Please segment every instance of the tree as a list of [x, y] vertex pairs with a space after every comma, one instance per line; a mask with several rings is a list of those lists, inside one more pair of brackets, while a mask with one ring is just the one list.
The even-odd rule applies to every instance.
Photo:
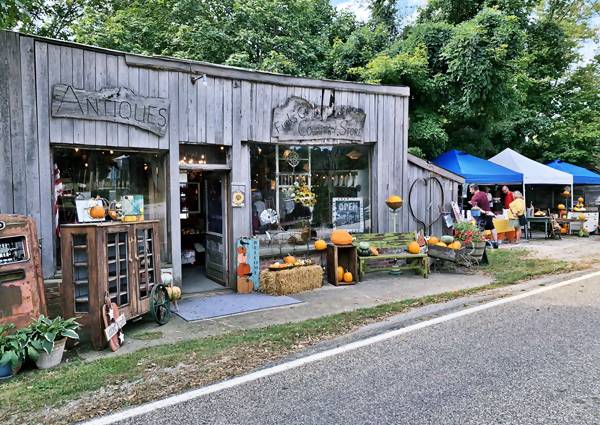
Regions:
[[369, 7], [371, 13], [371, 17], [370, 19], [374, 27], [381, 25], [387, 32], [392, 39], [398, 35], [397, 26], [397, 0], [371, 0]]
[[0, 28], [20, 31], [27, 33], [32, 33], [53, 38], [66, 39], [72, 36], [72, 32], [70, 26], [82, 16], [83, 10], [85, 5], [93, 2], [86, 0], [56, 0], [52, 1], [36, 0], [6, 0], [0, 3]]

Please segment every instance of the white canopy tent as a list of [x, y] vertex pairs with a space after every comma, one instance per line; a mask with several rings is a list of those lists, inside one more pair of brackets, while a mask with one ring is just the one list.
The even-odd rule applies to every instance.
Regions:
[[525, 197], [525, 184], [534, 185], [538, 184], [551, 185], [559, 185], [570, 186], [571, 200], [571, 205], [573, 205], [573, 175], [560, 171], [528, 158], [509, 148], [507, 148], [495, 156], [489, 159], [489, 161], [507, 168], [523, 175], [523, 196]]

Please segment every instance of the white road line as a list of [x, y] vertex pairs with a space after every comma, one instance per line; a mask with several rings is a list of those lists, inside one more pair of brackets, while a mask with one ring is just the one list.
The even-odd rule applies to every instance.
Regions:
[[145, 414], [155, 410], [171, 406], [253, 381], [280, 373], [344, 353], [391, 339], [404, 334], [469, 315], [502, 305], [517, 301], [555, 289], [595, 277], [600, 277], [600, 270], [575, 278], [512, 296], [476, 306], [418, 323], [399, 329], [387, 332], [321, 352], [228, 380], [160, 400], [141, 405], [124, 411], [85, 422], [83, 425], [106, 425]]

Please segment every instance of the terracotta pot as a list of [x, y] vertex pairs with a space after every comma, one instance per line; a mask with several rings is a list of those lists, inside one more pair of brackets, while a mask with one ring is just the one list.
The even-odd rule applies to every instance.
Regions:
[[51, 353], [42, 352], [36, 362], [36, 366], [40, 369], [46, 369], [54, 367], [61, 363], [67, 338], [63, 338], [54, 342], [54, 347]]

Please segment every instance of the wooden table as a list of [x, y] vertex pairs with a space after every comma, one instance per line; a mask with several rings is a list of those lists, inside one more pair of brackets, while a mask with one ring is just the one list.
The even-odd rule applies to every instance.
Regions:
[[528, 225], [524, 228], [526, 229], [525, 234], [525, 238], [527, 239], [531, 239], [531, 235], [530, 224], [535, 223], [543, 223], [545, 231], [544, 232], [544, 238], [548, 240], [548, 226], [550, 222], [550, 218], [546, 216], [530, 216], [532, 217], [527, 217]]

